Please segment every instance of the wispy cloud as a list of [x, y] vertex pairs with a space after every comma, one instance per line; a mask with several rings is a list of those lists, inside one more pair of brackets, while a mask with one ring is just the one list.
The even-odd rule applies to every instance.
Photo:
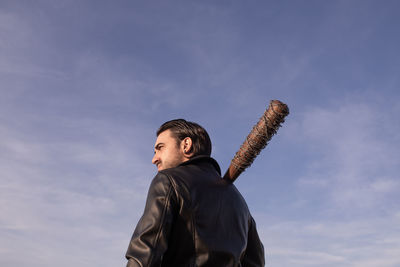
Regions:
[[[397, 194], [400, 188], [398, 177], [399, 153], [395, 145], [399, 126], [396, 122], [398, 105], [386, 105], [383, 113], [381, 99], [377, 97], [365, 102], [359, 98], [335, 103], [335, 105], [324, 107], [311, 107], [297, 118], [302, 120], [289, 126], [293, 142], [303, 144], [302, 148], [313, 156], [303, 160], [305, 174], [293, 180], [297, 188], [295, 195], [291, 198], [293, 202], [289, 207], [282, 204], [281, 209], [287, 209], [286, 217], [260, 217], [258, 222], [271, 262], [282, 265], [313, 266], [396, 266], [400, 263], [400, 258], [397, 253], [400, 249], [399, 218], [400, 212]], [[288, 212], [293, 212], [297, 215], [290, 216]]]
[[325, 220], [301, 222], [297, 221], [283, 222], [276, 224], [269, 222], [270, 226], [266, 227], [261, 227], [262, 236], [265, 241], [267, 256], [271, 265], [279, 263], [283, 266], [288, 266], [292, 264], [299, 266], [391, 266], [397, 266], [400, 262], [400, 258], [396, 252], [400, 250], [399, 219], [398, 213], [384, 218], [354, 220], [350, 221], [336, 222]]
[[[111, 254], [115, 256], [105, 261], [111, 265], [117, 262], [124, 263], [123, 254], [134, 224], [138, 219], [143, 209], [147, 188], [154, 171], [150, 166], [150, 159], [147, 160], [139, 154], [145, 149], [141, 145], [146, 138], [138, 131], [133, 135], [128, 146], [124, 141], [132, 131], [131, 127], [119, 128], [119, 138], [115, 139], [107, 124], [86, 120], [80, 121], [75, 118], [70, 121], [66, 118], [61, 119], [67, 125], [74, 125], [80, 132], [80, 138], [66, 135], [56, 136], [50, 131], [43, 131], [31, 127], [32, 121], [15, 125], [3, 118], [0, 130], [0, 168], [2, 175], [0, 186], [0, 207], [2, 211], [0, 218], [0, 230], [2, 237], [0, 244], [1, 262], [7, 266], [16, 264], [25, 265], [32, 261], [39, 263], [43, 266], [52, 266], [62, 255], [69, 254], [68, 259], [64, 259], [60, 266], [93, 266], [93, 260], [98, 259], [98, 254]], [[43, 114], [41, 119], [53, 121], [53, 115]], [[103, 244], [92, 252], [94, 244]], [[24, 250], [24, 257], [20, 257], [20, 252]], [[17, 117], [22, 118], [21, 114], [13, 114]], [[88, 122], [92, 127], [85, 127]], [[106, 264], [99, 260], [98, 264]]]
[[[399, 201], [396, 194], [399, 190], [399, 123], [397, 49], [399, 40], [395, 39], [398, 4], [359, 3], [342, 1], [329, 3], [309, 2], [305, 4], [266, 3], [258, 5], [235, 3], [167, 3], [147, 4], [123, 1], [69, 2], [38, 1], [34, 4], [3, 0], [0, 11], [0, 210], [0, 266], [113, 266], [126, 263], [123, 256], [135, 224], [143, 210], [147, 189], [155, 170], [150, 163], [155, 130], [164, 120], [181, 117], [205, 123], [213, 138], [217, 160], [228, 160], [242, 140], [271, 97], [287, 101], [292, 112], [279, 135], [268, 148], [273, 154], [266, 164], [257, 163], [247, 174], [260, 171], [259, 184], [237, 181], [255, 215], [266, 248], [268, 264], [279, 266], [399, 266]], [[277, 179], [263, 179], [266, 172]]]
[[368, 103], [357, 103], [345, 101], [335, 108], [328, 109], [318, 108], [305, 113], [301, 130], [304, 134], [306, 143], [313, 144], [313, 151], [320, 156], [319, 160], [312, 162], [306, 175], [299, 182], [303, 185], [323, 185], [331, 201], [344, 208], [348, 207], [368, 209], [376, 207], [382, 204], [382, 200], [390, 199], [398, 189], [399, 184], [397, 180], [399, 153], [393, 145], [396, 141], [392, 130], [400, 125], [393, 124], [390, 131], [386, 131], [388, 125], [396, 121], [395, 108], [386, 107], [385, 111], [381, 110], [381, 103], [377, 102]]

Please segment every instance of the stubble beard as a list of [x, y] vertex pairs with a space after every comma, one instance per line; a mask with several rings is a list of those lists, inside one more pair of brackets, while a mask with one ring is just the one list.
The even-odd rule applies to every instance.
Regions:
[[160, 168], [158, 168], [158, 172], [159, 171], [166, 169], [177, 167], [179, 165], [186, 160], [185, 159], [180, 153], [177, 153], [175, 156], [169, 159], [163, 161], [159, 164]]

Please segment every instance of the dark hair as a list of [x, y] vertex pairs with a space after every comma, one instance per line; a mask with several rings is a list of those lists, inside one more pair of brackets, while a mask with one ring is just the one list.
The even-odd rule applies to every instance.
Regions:
[[181, 141], [187, 137], [190, 137], [192, 141], [193, 156], [201, 155], [205, 155], [210, 156], [212, 147], [211, 141], [209, 136], [207, 132], [203, 127], [196, 123], [184, 120], [185, 119], [174, 119], [176, 120], [171, 120], [164, 123], [160, 127], [157, 131], [157, 136], [163, 132], [167, 130], [171, 131], [172, 135], [176, 140], [179, 145], [180, 140]]

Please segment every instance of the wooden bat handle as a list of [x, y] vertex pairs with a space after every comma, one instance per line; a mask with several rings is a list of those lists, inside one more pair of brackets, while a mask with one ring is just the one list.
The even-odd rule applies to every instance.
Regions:
[[289, 110], [286, 104], [283, 103], [278, 100], [271, 100], [268, 107], [258, 122], [249, 134], [232, 160], [230, 165], [224, 176], [224, 179], [233, 182], [245, 169], [249, 167], [260, 152], [266, 146], [268, 142], [277, 131], [280, 126], [284, 121], [285, 117], [289, 114]]

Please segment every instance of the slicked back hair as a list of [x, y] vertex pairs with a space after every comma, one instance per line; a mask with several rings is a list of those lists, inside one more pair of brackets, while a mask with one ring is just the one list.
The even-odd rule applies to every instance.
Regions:
[[167, 130], [171, 131], [172, 135], [176, 140], [178, 144], [187, 137], [190, 137], [192, 141], [192, 148], [193, 156], [201, 155], [205, 155], [210, 156], [211, 154], [212, 146], [210, 138], [207, 132], [203, 127], [196, 123], [184, 120], [185, 119], [174, 119], [176, 120], [171, 120], [164, 123], [160, 127], [157, 131], [157, 136], [163, 132]]

